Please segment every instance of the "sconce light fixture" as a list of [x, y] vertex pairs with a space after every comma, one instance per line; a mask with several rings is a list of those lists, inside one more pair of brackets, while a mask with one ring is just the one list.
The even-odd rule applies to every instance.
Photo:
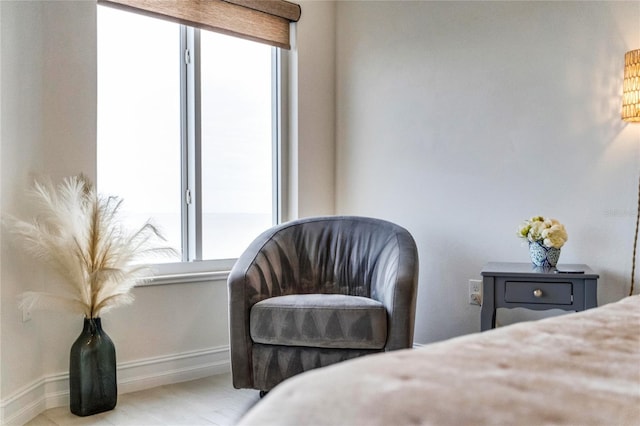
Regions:
[[625, 63], [623, 89], [623, 100], [621, 116], [624, 121], [633, 122], [640, 122], [640, 49], [630, 51], [625, 54]]
[[[624, 83], [623, 81], [623, 98], [621, 116], [624, 121], [629, 122], [640, 122], [640, 49], [630, 51], [625, 54]], [[631, 277], [631, 285], [629, 295], [633, 294], [634, 288], [636, 255], [638, 236], [638, 229], [640, 221], [640, 182], [639, 180], [638, 197], [638, 206], [633, 249], [633, 253]]]

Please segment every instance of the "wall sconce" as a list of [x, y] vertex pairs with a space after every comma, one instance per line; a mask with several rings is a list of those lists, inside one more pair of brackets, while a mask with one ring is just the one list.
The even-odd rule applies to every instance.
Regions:
[[630, 51], [625, 54], [625, 63], [623, 89], [623, 100], [621, 116], [624, 121], [633, 122], [640, 122], [640, 49]]
[[[621, 116], [623, 121], [630, 122], [640, 122], [640, 49], [630, 51], [625, 54], [624, 83], [623, 81], [623, 98]], [[638, 237], [638, 229], [640, 221], [640, 182], [639, 180], [638, 197], [638, 208], [634, 240], [631, 279], [631, 285], [629, 295], [632, 295], [634, 290], [635, 268], [636, 253]]]

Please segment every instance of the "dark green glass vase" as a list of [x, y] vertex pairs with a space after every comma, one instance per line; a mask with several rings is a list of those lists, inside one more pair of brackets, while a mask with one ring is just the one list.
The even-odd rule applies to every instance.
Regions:
[[117, 400], [116, 365], [115, 347], [108, 335], [103, 331], [100, 318], [85, 318], [83, 331], [71, 347], [70, 356], [69, 382], [70, 390], [70, 409], [72, 413], [82, 417], [110, 410], [115, 407]]

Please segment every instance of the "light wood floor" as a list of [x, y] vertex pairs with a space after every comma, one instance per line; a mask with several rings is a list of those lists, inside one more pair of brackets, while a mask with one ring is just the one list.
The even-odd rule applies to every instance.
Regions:
[[230, 374], [223, 374], [193, 381], [163, 386], [142, 391], [119, 395], [115, 410], [85, 417], [79, 417], [72, 414], [68, 406], [49, 409], [25, 425], [27, 426], [78, 425], [121, 425], [144, 426], [167, 425], [234, 425], [244, 413], [259, 400], [259, 391], [233, 389]]

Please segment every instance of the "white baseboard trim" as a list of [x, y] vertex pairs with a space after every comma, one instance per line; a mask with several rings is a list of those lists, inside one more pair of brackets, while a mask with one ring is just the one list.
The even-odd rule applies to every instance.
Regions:
[[[175, 354], [119, 363], [117, 369], [118, 393], [122, 394], [164, 385], [197, 379], [214, 375], [230, 372], [229, 346], [224, 346]], [[0, 425], [22, 425], [48, 409], [69, 404], [68, 372], [45, 376], [26, 386], [0, 402]]]

